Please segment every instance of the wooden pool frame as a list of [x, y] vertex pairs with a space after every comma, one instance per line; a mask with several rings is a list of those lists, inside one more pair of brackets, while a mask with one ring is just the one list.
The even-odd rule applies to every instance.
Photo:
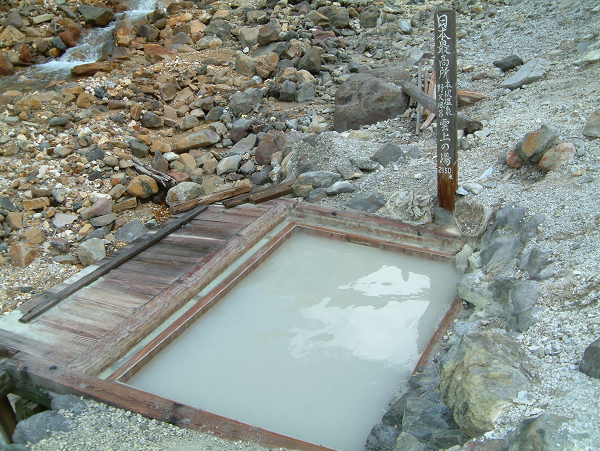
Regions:
[[[225, 439], [250, 441], [269, 447], [278, 447], [311, 451], [328, 449], [178, 403], [129, 386], [124, 383], [148, 361], [170, 343], [295, 233], [305, 233], [451, 263], [461, 246], [461, 238], [437, 227], [412, 225], [391, 219], [358, 212], [342, 211], [290, 200], [269, 201], [265, 212], [211, 254], [142, 308], [67, 365], [57, 364], [51, 360], [28, 354], [26, 345], [20, 350], [20, 337], [11, 336], [8, 346], [0, 340], [0, 356], [6, 357], [0, 364], [0, 419], [11, 417], [5, 394], [10, 392], [45, 405], [57, 394], [72, 394], [89, 398], [179, 426], [212, 433]], [[264, 236], [278, 226], [283, 227], [275, 236], [260, 246], [244, 262], [199, 300], [190, 306], [191, 299], [244, 254], [257, 246]], [[456, 298], [421, 356], [416, 368], [424, 364], [460, 309], [462, 303]], [[176, 318], [172, 323], [139, 349], [138, 343], [151, 334], [173, 314]], [[122, 361], [126, 354], [131, 356]]]

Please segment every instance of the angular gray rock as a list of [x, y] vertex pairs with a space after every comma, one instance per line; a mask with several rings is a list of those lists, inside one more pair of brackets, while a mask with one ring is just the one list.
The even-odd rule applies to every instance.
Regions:
[[600, 138], [600, 109], [593, 112], [590, 116], [586, 125], [584, 129], [583, 134], [591, 138]]
[[56, 411], [65, 410], [76, 414], [80, 414], [87, 410], [87, 405], [84, 401], [77, 397], [72, 395], [60, 395], [51, 400], [51, 410]]
[[339, 181], [326, 188], [326, 193], [330, 196], [337, 195], [343, 193], [348, 193], [353, 192], [357, 189], [355, 185], [348, 181]]
[[523, 61], [518, 55], [512, 55], [499, 60], [494, 61], [493, 64], [499, 68], [504, 72], [507, 72], [512, 69], [519, 66], [523, 65]]
[[296, 83], [290, 80], [285, 80], [281, 85], [279, 95], [279, 100], [285, 102], [294, 102], [296, 99]]
[[481, 309], [485, 309], [489, 304], [493, 303], [493, 294], [490, 288], [490, 283], [484, 281], [485, 276], [481, 269], [473, 272], [465, 274], [458, 279], [457, 284], [457, 295], [463, 300]]
[[93, 238], [86, 241], [82, 242], [79, 246], [77, 250], [77, 255], [82, 265], [87, 266], [94, 264], [106, 257], [106, 253], [104, 244], [102, 239], [98, 238]]
[[321, 51], [317, 47], [313, 47], [298, 61], [298, 70], [305, 70], [314, 75], [318, 75], [321, 69]]
[[548, 72], [551, 62], [543, 58], [534, 58], [521, 67], [516, 73], [501, 83], [501, 87], [513, 90], [522, 87], [523, 85], [532, 83], [544, 77]]
[[121, 227], [115, 232], [115, 239], [121, 241], [128, 243], [132, 242], [143, 235], [148, 231], [147, 227], [138, 219], [135, 219], [125, 224]]
[[600, 379], [600, 337], [585, 349], [584, 354], [579, 367], [580, 371], [588, 375], [588, 376]]
[[340, 180], [341, 176], [340, 174], [328, 171], [312, 171], [310, 172], [306, 172], [300, 175], [297, 180], [295, 184], [300, 185], [310, 185], [314, 188], [319, 188], [321, 187], [326, 188], [331, 186], [336, 182]]
[[115, 20], [114, 14], [112, 10], [108, 8], [102, 8], [94, 6], [84, 5], [79, 5], [77, 8], [78, 11], [83, 17], [86, 25], [90, 25], [96, 27], [105, 27], [111, 22]]
[[509, 292], [509, 300], [514, 314], [521, 314], [533, 308], [537, 303], [540, 295], [541, 289], [540, 283], [532, 280], [523, 280], [521, 281], [516, 281], [512, 286]]
[[50, 410], [35, 415], [25, 420], [18, 422], [12, 438], [14, 443], [19, 444], [36, 443], [46, 438], [55, 432], [66, 432], [72, 429], [72, 422], [55, 411]]
[[[382, 79], [370, 74], [359, 74], [351, 75], [338, 89], [335, 96], [334, 129], [339, 132], [351, 129], [358, 129], [363, 125], [369, 125], [384, 120], [393, 118], [404, 112], [408, 106], [409, 99], [400, 88]], [[406, 73], [407, 81], [411, 76]]]
[[242, 92], [237, 92], [230, 97], [230, 108], [234, 115], [238, 116], [249, 113], [255, 106], [260, 105], [264, 96], [263, 91], [258, 88], [249, 88]]
[[393, 143], [388, 142], [378, 149], [370, 158], [375, 161], [382, 165], [387, 167], [390, 163], [394, 163], [400, 160], [405, 161], [407, 157], [404, 149], [402, 148], [407, 146], [399, 146]]
[[378, 424], [373, 427], [367, 439], [366, 446], [366, 450], [390, 450], [394, 449], [396, 440], [401, 433], [396, 428], [382, 424]]
[[221, 175], [230, 173], [235, 172], [239, 169], [242, 159], [241, 155], [233, 155], [228, 157], [221, 159], [218, 164], [216, 169], [217, 175]]
[[355, 210], [363, 211], [369, 213], [374, 213], [385, 205], [386, 201], [385, 197], [380, 194], [376, 192], [359, 193], [351, 199], [348, 203], [348, 207]]
[[316, 97], [316, 89], [315, 85], [311, 82], [305, 82], [298, 85], [296, 90], [295, 97], [296, 102], [300, 103], [305, 102], [312, 99]]

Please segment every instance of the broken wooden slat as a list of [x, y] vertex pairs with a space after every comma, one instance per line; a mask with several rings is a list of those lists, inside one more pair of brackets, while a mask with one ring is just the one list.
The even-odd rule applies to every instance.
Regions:
[[467, 105], [471, 105], [479, 101], [489, 98], [489, 96], [481, 92], [475, 91], [471, 91], [462, 89], [457, 91], [458, 105], [461, 106]]
[[70, 368], [93, 375], [98, 374], [111, 365], [131, 348], [195, 295], [228, 266], [260, 240], [264, 234], [285, 219], [288, 210], [281, 204], [275, 203], [263, 215], [256, 219], [210, 255], [200, 261], [184, 275], [180, 277], [171, 285], [152, 299], [132, 316], [111, 331], [88, 350], [69, 363]]
[[62, 300], [71, 295], [80, 289], [92, 283], [100, 277], [153, 245], [190, 221], [196, 216], [204, 211], [207, 207], [201, 206], [184, 216], [160, 229], [145, 239], [141, 238], [142, 241], [138, 244], [128, 248], [124, 248], [119, 254], [101, 264], [98, 268], [85, 276], [56, 293], [45, 293], [35, 298], [34, 301], [35, 306], [26, 312], [19, 320], [20, 322], [27, 323], [47, 311]]
[[225, 207], [229, 209], [230, 208], [247, 203], [249, 202], [249, 198], [253, 193], [252, 191], [250, 192], [244, 193], [225, 200], [222, 202]]
[[249, 202], [253, 204], [257, 204], [281, 197], [292, 193], [292, 187], [296, 181], [295, 179], [276, 185], [272, 186], [251, 194], [249, 198]]
[[[405, 93], [418, 102], [423, 104], [430, 112], [437, 113], [437, 105], [436, 100], [420, 90], [418, 87], [410, 83], [402, 83], [402, 89]], [[483, 124], [480, 122], [462, 113], [457, 113], [457, 128], [466, 130], [468, 134], [483, 129]]]
[[245, 193], [223, 201], [223, 205], [227, 208], [231, 208], [246, 203], [257, 204], [278, 198], [292, 193], [292, 187], [295, 182], [295, 178], [294, 180], [290, 180], [277, 185], [270, 186], [256, 191]]
[[233, 197], [253, 190], [253, 185], [249, 180], [245, 180], [233, 188], [220, 191], [198, 197], [189, 201], [188, 201], [171, 206], [171, 210], [172, 214], [178, 214], [189, 210], [199, 205], [207, 205]]
[[136, 170], [141, 173], [147, 175], [151, 177], [166, 188], [174, 185], [178, 182], [171, 176], [163, 173], [145, 164], [141, 161], [135, 157], [132, 157], [132, 161]]

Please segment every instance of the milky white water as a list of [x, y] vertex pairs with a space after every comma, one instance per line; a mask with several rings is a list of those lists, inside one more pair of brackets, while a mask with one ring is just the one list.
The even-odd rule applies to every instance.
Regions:
[[299, 233], [291, 238], [183, 334], [144, 367], [127, 383], [143, 390], [189, 405], [298, 439], [345, 451], [363, 450], [365, 441], [373, 425], [379, 423], [388, 403], [402, 383], [409, 377], [421, 354], [455, 296], [456, 273], [452, 265]]

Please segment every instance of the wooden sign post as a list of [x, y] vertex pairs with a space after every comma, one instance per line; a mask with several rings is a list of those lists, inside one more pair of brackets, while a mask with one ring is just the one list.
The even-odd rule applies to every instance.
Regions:
[[438, 182], [438, 205], [453, 213], [455, 192], [458, 186], [457, 137], [456, 123], [457, 113], [457, 82], [456, 45], [456, 13], [453, 9], [435, 12], [434, 19], [435, 48], [436, 93], [437, 111], [437, 160]]

